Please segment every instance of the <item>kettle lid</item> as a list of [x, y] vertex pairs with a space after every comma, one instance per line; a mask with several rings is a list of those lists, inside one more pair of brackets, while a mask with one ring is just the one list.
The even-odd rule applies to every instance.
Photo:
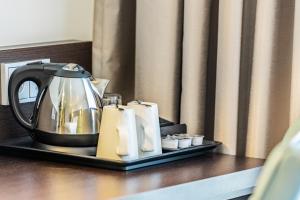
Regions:
[[56, 76], [70, 78], [87, 78], [91, 77], [91, 74], [82, 67], [80, 65], [72, 63], [69, 63], [64, 66], [53, 75]]

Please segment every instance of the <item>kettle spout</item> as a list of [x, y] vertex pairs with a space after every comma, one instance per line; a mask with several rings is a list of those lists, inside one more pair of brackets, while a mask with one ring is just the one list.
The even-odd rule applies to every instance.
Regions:
[[97, 90], [97, 91], [101, 98], [103, 98], [104, 92], [107, 86], [110, 81], [111, 80], [105, 79], [95, 78], [91, 81], [92, 83], [95, 87]]

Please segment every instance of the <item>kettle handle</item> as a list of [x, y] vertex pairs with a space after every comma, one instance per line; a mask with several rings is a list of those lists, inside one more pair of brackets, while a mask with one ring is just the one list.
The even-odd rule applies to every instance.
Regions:
[[27, 129], [32, 130], [34, 127], [33, 120], [26, 117], [21, 110], [19, 100], [18, 94], [20, 86], [26, 81], [32, 81], [36, 83], [38, 87], [38, 92], [35, 107], [34, 114], [41, 99], [43, 93], [45, 89], [48, 85], [49, 80], [53, 74], [64, 66], [64, 64], [50, 64], [36, 63], [32, 63], [21, 67], [17, 68], [12, 74], [9, 81], [8, 89], [8, 93], [9, 103], [12, 110], [15, 118], [19, 121], [21, 125]]

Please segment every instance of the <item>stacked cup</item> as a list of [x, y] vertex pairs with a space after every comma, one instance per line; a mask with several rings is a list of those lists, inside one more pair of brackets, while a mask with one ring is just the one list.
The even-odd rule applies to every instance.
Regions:
[[157, 155], [162, 154], [161, 141], [161, 136], [159, 122], [158, 108], [157, 104], [148, 102], [134, 101], [127, 104], [127, 105], [135, 111], [136, 121], [136, 127], [138, 140], [139, 150], [139, 157], [145, 157]]
[[138, 146], [136, 134], [135, 114], [133, 110], [124, 106], [118, 106], [110, 105], [103, 108], [102, 118], [100, 128], [100, 132], [97, 150], [97, 156], [104, 159], [128, 161], [138, 159]]
[[134, 101], [127, 104], [127, 106], [114, 105], [104, 106], [102, 116], [98, 146], [97, 151], [97, 156], [103, 159], [123, 161], [129, 161], [141, 158], [162, 154], [158, 109], [157, 104], [153, 103], [137, 101]]

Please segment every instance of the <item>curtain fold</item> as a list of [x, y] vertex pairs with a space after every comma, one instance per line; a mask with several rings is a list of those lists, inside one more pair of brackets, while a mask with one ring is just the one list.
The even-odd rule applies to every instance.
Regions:
[[178, 123], [179, 117], [179, 99], [181, 87], [181, 57], [182, 35], [182, 28], [183, 0], [150, 0], [137, 0], [136, 21], [136, 37], [135, 78], [135, 98], [158, 103], [161, 115], [161, 116], [169, 119]]
[[239, 74], [241, 42], [242, 18], [243, 0], [228, 0], [226, 1], [220, 1], [219, 8], [219, 23], [218, 40], [217, 63], [216, 95], [215, 110], [215, 139], [223, 142], [223, 153], [234, 154], [236, 153], [237, 123], [238, 121], [238, 106]]
[[253, 61], [253, 66], [250, 97], [250, 105], [247, 138], [247, 148], [246, 155], [252, 157], [259, 157], [264, 158], [267, 154], [282, 138], [284, 133], [289, 126], [290, 100], [291, 64], [293, 29], [294, 1], [288, 0], [272, 0], [264, 1], [260, 0], [257, 3], [254, 50]]
[[299, 90], [300, 84], [300, 57], [299, 59], [300, 51], [300, 3], [299, 1], [295, 1], [295, 6], [294, 25], [293, 46], [293, 50], [292, 69], [292, 73], [291, 88], [291, 92], [290, 111], [291, 109], [290, 118], [290, 124], [291, 126], [295, 120], [299, 117], [300, 117], [300, 88]]
[[[181, 82], [182, 88], [181, 92], [180, 119], [181, 122], [189, 124], [188, 128], [190, 133], [195, 134], [198, 132], [203, 133], [205, 124], [204, 125], [205, 110], [206, 82], [208, 55], [209, 36], [210, 14], [211, 5], [213, 1], [209, 0], [186, 0], [184, 3], [183, 39], [182, 60], [182, 78]], [[186, 109], [187, 107], [191, 107], [194, 106], [194, 109]], [[203, 12], [199, 12], [200, 9]]]
[[123, 94], [124, 101], [127, 101], [134, 98], [134, 73], [135, 69], [134, 65], [135, 61], [135, 20], [136, 0], [96, 0], [95, 3], [94, 29], [93, 50], [93, 76], [105, 78], [111, 80], [107, 90], [109, 92], [114, 92]]
[[[266, 157], [269, 152], [281, 139], [286, 129], [300, 114], [300, 63], [298, 55], [300, 51], [299, 3], [294, 0], [230, 0], [224, 1], [208, 0], [95, 0], [95, 16], [93, 50], [93, 74], [97, 77], [107, 78], [112, 80], [108, 91], [122, 94], [125, 102], [134, 99], [141, 99], [158, 103], [161, 116], [170, 120], [187, 124], [189, 133], [196, 134], [204, 134], [210, 138], [223, 142], [222, 152], [228, 154], [235, 154], [262, 158]], [[214, 132], [204, 132], [209, 130]]]

